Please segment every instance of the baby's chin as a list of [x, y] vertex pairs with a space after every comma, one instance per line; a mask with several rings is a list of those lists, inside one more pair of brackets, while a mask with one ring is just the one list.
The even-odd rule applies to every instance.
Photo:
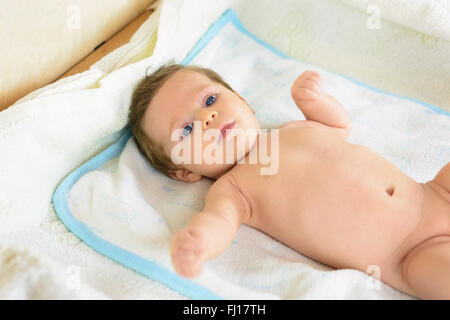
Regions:
[[207, 173], [202, 175], [206, 178], [209, 178], [215, 180], [219, 179], [221, 177], [225, 174], [229, 172], [237, 163], [237, 162], [230, 164], [214, 165], [214, 169], [210, 168], [207, 169], [210, 169], [205, 171], [210, 171]]
[[245, 158], [254, 145], [257, 139], [256, 138], [252, 141], [242, 149], [236, 149], [233, 154], [234, 155], [233, 159], [225, 159], [224, 163], [216, 164], [218, 163], [208, 164], [203, 164], [198, 167], [200, 173], [202, 171], [202, 176], [216, 180], [228, 172], [234, 167], [238, 164], [245, 164]]

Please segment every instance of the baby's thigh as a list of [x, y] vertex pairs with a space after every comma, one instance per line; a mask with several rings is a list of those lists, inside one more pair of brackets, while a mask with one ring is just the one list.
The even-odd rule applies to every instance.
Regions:
[[431, 182], [438, 184], [438, 185], [446, 190], [449, 195], [450, 193], [450, 162], [448, 162], [444, 167], [439, 170], [435, 177]]
[[[444, 239], [450, 240], [450, 202], [445, 199], [442, 194], [443, 188], [436, 185], [435, 182], [429, 182], [425, 184], [421, 184], [423, 189], [423, 200], [420, 213], [420, 219], [414, 230], [413, 230], [398, 249], [394, 258], [389, 265], [388, 272], [385, 276], [386, 282], [396, 288], [409, 294], [413, 294], [406, 278], [405, 272], [408, 261], [412, 261], [412, 257], [417, 256], [417, 252], [428, 246]], [[421, 258], [419, 257], [415, 265], [421, 265]], [[422, 253], [420, 256], [424, 256]]]
[[402, 272], [407, 293], [420, 298], [429, 299], [450, 299], [450, 236], [445, 235], [431, 238], [424, 242], [414, 249], [407, 255], [402, 264]]

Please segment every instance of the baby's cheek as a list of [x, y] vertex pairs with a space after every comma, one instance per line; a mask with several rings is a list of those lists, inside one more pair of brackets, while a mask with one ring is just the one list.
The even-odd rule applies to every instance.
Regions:
[[212, 141], [207, 141], [203, 143], [203, 160], [206, 165], [213, 164], [222, 164], [223, 162], [223, 149], [220, 148], [221, 144], [219, 144], [214, 140]]
[[176, 164], [192, 164], [194, 160], [193, 145], [191, 145], [190, 140], [188, 137], [184, 138], [184, 139], [172, 144], [170, 151], [169, 149], [169, 155], [172, 161]]
[[185, 164], [204, 165], [212, 164], [216, 163], [216, 155], [221, 159], [221, 150], [218, 150], [218, 145], [215, 138], [208, 140], [195, 139], [191, 138], [192, 134], [191, 136], [183, 141], [183, 145], [182, 149], [181, 154], [185, 162]]

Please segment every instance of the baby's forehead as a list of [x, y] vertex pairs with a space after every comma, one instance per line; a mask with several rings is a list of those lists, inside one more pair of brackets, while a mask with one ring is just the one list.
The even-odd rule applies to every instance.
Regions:
[[192, 70], [179, 70], [170, 76], [158, 91], [150, 103], [146, 112], [147, 123], [154, 123], [153, 127], [154, 131], [158, 128], [162, 130], [159, 125], [162, 119], [166, 126], [178, 117], [190, 103], [196, 103], [196, 97], [200, 95], [215, 83], [205, 75]]
[[182, 69], [177, 71], [169, 77], [168, 81], [172, 80], [173, 81], [187, 81], [193, 85], [198, 82], [199, 83], [210, 83], [214, 81], [211, 79], [206, 75], [201, 72], [194, 70], [188, 69], [184, 70]]
[[180, 104], [187, 99], [194, 98], [206, 88], [213, 87], [219, 85], [208, 77], [198, 72], [189, 70], [179, 70], [168, 79], [162, 86], [156, 95], [154, 100], [158, 101], [159, 104], [163, 101], [170, 104], [173, 103]]

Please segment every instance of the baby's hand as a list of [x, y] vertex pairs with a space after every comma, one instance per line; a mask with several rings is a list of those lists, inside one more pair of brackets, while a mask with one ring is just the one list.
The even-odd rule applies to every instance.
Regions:
[[198, 276], [202, 271], [203, 265], [206, 260], [206, 239], [204, 230], [197, 228], [196, 229], [187, 227], [178, 231], [174, 236], [172, 240], [170, 249], [172, 262], [175, 270], [177, 273], [184, 277], [191, 278]]
[[322, 80], [320, 74], [314, 71], [307, 70], [298, 77], [293, 84], [291, 91], [292, 95], [295, 100], [299, 102], [308, 101], [312, 101], [316, 100], [321, 99], [323, 95], [323, 91], [321, 89], [322, 84]]

